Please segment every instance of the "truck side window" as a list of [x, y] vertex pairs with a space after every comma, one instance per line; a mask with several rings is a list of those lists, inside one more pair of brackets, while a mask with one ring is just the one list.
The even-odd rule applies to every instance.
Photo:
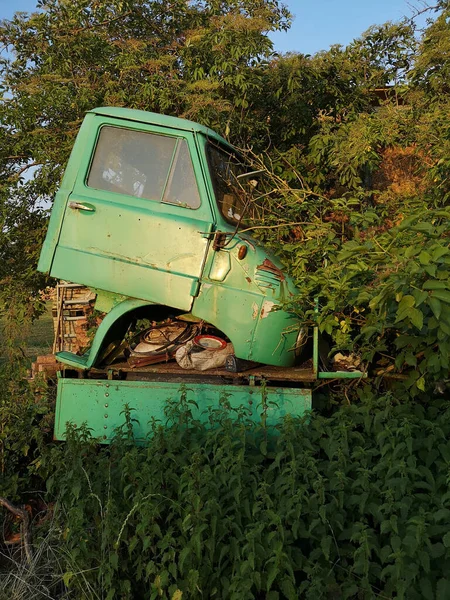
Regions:
[[248, 208], [243, 186], [238, 182], [238, 176], [246, 172], [246, 167], [239, 160], [236, 156], [218, 147], [214, 146], [210, 143], [207, 147], [209, 165], [217, 203], [224, 218], [229, 222], [235, 225], [239, 223], [245, 212], [245, 209]]
[[99, 189], [137, 197], [160, 201], [162, 197], [172, 163], [177, 138], [111, 126], [106, 126], [101, 129], [94, 156], [87, 181], [87, 186]]
[[186, 141], [180, 139], [176, 151], [173, 164], [164, 195], [163, 202], [175, 204], [181, 204], [187, 207], [195, 209], [199, 207], [201, 202], [195, 177], [194, 170], [187, 143]]

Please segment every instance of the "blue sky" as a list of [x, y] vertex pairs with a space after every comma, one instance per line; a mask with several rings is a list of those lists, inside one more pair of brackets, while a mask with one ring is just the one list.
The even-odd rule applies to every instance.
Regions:
[[[346, 45], [366, 30], [370, 25], [399, 20], [404, 16], [412, 16], [411, 5], [420, 6], [420, 0], [284, 0], [286, 4], [295, 17], [292, 28], [286, 33], [276, 33], [271, 36], [276, 50], [280, 52], [294, 51], [312, 54], [320, 50], [329, 48], [332, 44]], [[35, 0], [0, 0], [0, 19], [10, 18], [14, 12], [19, 10], [32, 11], [35, 7]]]
[[[277, 32], [271, 36], [276, 49], [281, 52], [294, 51], [312, 54], [321, 50], [327, 49], [334, 44], [346, 45], [359, 36], [372, 25], [382, 24], [388, 21], [397, 21], [413, 15], [411, 6], [421, 6], [420, 1], [408, 0], [288, 0], [284, 2], [295, 17], [292, 27], [287, 33]], [[425, 18], [420, 18], [420, 23], [424, 24]]]

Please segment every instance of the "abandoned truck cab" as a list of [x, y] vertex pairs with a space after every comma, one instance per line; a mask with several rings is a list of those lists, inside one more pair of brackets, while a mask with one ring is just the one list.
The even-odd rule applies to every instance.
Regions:
[[300, 328], [298, 320], [279, 306], [295, 293], [295, 288], [275, 258], [245, 232], [241, 234], [238, 228], [246, 204], [231, 183], [246, 175], [234, 149], [212, 130], [183, 119], [123, 108], [97, 108], [87, 114], [77, 137], [60, 189], [56, 195], [46, 239], [42, 251], [38, 269], [60, 279], [64, 279], [90, 287], [97, 292], [96, 308], [107, 314], [98, 329], [89, 352], [82, 356], [63, 352], [58, 355], [61, 362], [79, 369], [90, 369], [98, 364], [108, 344], [124, 335], [135, 312], [167, 307], [210, 323], [225, 334], [233, 344], [236, 358], [287, 368], [294, 363], [296, 342]]

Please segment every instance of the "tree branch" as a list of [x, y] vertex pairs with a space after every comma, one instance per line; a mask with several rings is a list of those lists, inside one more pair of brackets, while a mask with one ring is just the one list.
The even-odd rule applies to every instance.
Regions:
[[304, 225], [314, 225], [314, 223], [308, 222], [289, 222], [287, 223], [281, 223], [276, 225], [268, 226], [257, 226], [249, 227], [245, 229], [239, 229], [239, 233], [243, 233], [249, 231], [265, 229], [273, 229], [285, 227], [288, 227]]
[[15, 173], [14, 174], [15, 177], [18, 177], [24, 172], [28, 169], [33, 167], [36, 166], [43, 164], [44, 163], [38, 162], [34, 162], [29, 164], [28, 164]]
[[21, 520], [21, 530], [23, 545], [27, 561], [30, 564], [32, 560], [31, 539], [30, 522], [30, 517], [27, 511], [16, 506], [7, 500], [7, 499], [0, 496], [0, 505], [4, 507], [9, 511], [15, 516]]
[[435, 12], [442, 8], [441, 4], [439, 3], [438, 3], [434, 5], [429, 5], [425, 2], [421, 2], [423, 8], [420, 8], [420, 9], [409, 3], [408, 4], [409, 7], [413, 13], [413, 16], [408, 20], [411, 22], [421, 15], [431, 11], [435, 11]]
[[108, 25], [114, 22], [127, 17], [127, 16], [131, 15], [133, 11], [129, 11], [125, 12], [125, 13], [114, 18], [90, 25], [70, 31], [69, 33], [74, 34], [80, 33], [84, 31], [85, 31], [106, 25]]

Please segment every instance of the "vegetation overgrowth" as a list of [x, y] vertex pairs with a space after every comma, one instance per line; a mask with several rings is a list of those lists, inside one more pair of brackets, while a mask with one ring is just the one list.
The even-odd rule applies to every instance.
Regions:
[[[60, 550], [57, 573], [40, 587], [20, 571], [28, 596], [90, 598], [192, 597], [255, 598], [449, 598], [448, 467], [450, 463], [448, 395], [450, 343], [449, 152], [450, 4], [439, 0], [427, 11], [430, 19], [424, 31], [417, 31], [414, 19], [373, 27], [346, 47], [335, 46], [314, 55], [274, 53], [267, 33], [289, 27], [291, 16], [278, 0], [173, 0], [169, 6], [157, 0], [47, 0], [32, 14], [19, 13], [10, 21], [1, 21], [0, 182], [0, 309], [4, 362], [0, 382], [0, 494], [16, 502], [56, 502], [53, 515], [35, 533]], [[49, 281], [35, 270], [51, 203], [85, 111], [99, 105], [119, 105], [188, 117], [216, 129], [268, 172], [264, 192], [254, 206], [253, 232], [278, 254], [300, 289], [288, 306], [306, 322], [313, 322], [316, 297], [320, 304], [319, 326], [330, 338], [330, 355], [337, 351], [360, 356], [372, 376], [369, 385], [338, 388], [332, 397], [341, 407], [303, 423], [288, 419], [268, 446], [265, 431], [225, 412], [211, 416], [213, 427], [207, 431], [191, 420], [182, 400], [184, 425], [155, 433], [147, 448], [135, 448], [126, 426], [110, 449], [99, 449], [86, 431], [73, 432], [65, 448], [51, 444], [52, 397], [45, 386], [33, 392], [25, 380], [24, 339], [31, 323], [45, 310], [39, 292]], [[11, 582], [0, 593], [10, 596]]]
[[[39, 462], [16, 455], [13, 473], [20, 473], [17, 490], [41, 485], [42, 496], [55, 499], [50, 517], [35, 526], [35, 547], [48, 546], [55, 556], [45, 576], [49, 597], [102, 598], [192, 598], [269, 599], [396, 598], [444, 600], [450, 595], [449, 471], [450, 457], [450, 406], [447, 400], [431, 398], [426, 406], [411, 399], [401, 402], [389, 393], [376, 397], [368, 387], [360, 390], [360, 401], [326, 416], [315, 414], [303, 420], [287, 417], [275, 431], [247, 421], [244, 412], [229, 410], [225, 396], [219, 409], [210, 412], [208, 424], [192, 419], [189, 389], [167, 407], [176, 424], [168, 427], [156, 422], [146, 447], [136, 446], [132, 431], [133, 409], [125, 410], [124, 423], [110, 447], [101, 449], [85, 428], [69, 429], [66, 444], [40, 446]], [[36, 420], [32, 427], [43, 430]]]

